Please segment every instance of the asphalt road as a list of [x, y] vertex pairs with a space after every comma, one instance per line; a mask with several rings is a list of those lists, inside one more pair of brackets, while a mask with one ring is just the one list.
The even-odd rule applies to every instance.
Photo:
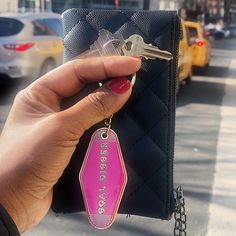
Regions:
[[[206, 236], [208, 229], [209, 209], [212, 199], [212, 190], [213, 186], [219, 136], [220, 125], [222, 121], [222, 102], [226, 94], [225, 83], [227, 78], [236, 79], [236, 69], [229, 69], [229, 65], [235, 62], [236, 58], [236, 47], [236, 40], [222, 40], [214, 43], [215, 48], [213, 52], [212, 60], [209, 68], [199, 74], [194, 76], [192, 83], [181, 87], [177, 99], [175, 164], [175, 186], [182, 185], [185, 194], [187, 215], [187, 235], [196, 236]], [[128, 218], [124, 216], [119, 216], [114, 224], [110, 229], [103, 231], [99, 230], [95, 230], [88, 225], [85, 214], [80, 214], [60, 215], [56, 216], [50, 211], [46, 218], [35, 228], [24, 234], [26, 236], [47, 236], [52, 235], [63, 236], [67, 235], [74, 236], [96, 235], [129, 236], [135, 235], [137, 236], [172, 235], [174, 223], [173, 220], [166, 222], [154, 219], [132, 216]], [[11, 103], [13, 99], [13, 94], [18, 88], [13, 88], [9, 90], [1, 89], [0, 94], [0, 125], [3, 125], [5, 119]], [[231, 104], [232, 106], [236, 106], [236, 104]], [[232, 233], [227, 235], [236, 235]], [[236, 94], [236, 86], [234, 89]]]

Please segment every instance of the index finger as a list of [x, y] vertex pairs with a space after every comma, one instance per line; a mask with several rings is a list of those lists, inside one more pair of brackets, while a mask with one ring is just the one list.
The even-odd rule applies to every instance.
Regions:
[[126, 76], [134, 73], [140, 69], [141, 63], [139, 59], [133, 57], [119, 56], [113, 56], [111, 57], [103, 57], [80, 59], [75, 60], [67, 63], [50, 72], [41, 78], [36, 82], [34, 86], [40, 86], [42, 90], [45, 89], [49, 90], [52, 93], [59, 99], [71, 96], [75, 94], [84, 87], [85, 84], [103, 80], [109, 78], [115, 77]]

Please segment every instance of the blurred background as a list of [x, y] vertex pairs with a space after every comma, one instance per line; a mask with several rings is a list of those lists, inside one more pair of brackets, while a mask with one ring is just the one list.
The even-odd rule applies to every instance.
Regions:
[[[187, 215], [187, 235], [227, 236], [236, 235], [236, 163], [235, 159], [236, 123], [236, 0], [75, 0], [5, 0], [0, 2], [0, 134], [16, 93], [37, 78], [61, 64], [63, 51], [61, 13], [70, 8], [115, 9], [150, 10], [176, 10], [181, 18], [182, 34], [179, 50], [176, 127], [175, 169], [175, 186], [182, 185], [185, 197]], [[119, 216], [113, 226], [109, 229], [104, 231], [96, 230], [90, 227], [84, 214], [56, 215], [50, 211], [47, 216], [38, 226], [24, 234], [25, 236], [74, 235], [172, 235], [174, 226], [174, 219], [168, 222], [163, 222], [159, 220], [133, 216], [126, 219], [126, 216]]]

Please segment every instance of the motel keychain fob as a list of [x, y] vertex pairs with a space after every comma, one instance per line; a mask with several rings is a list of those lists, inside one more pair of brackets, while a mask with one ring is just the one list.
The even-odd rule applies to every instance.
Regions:
[[127, 175], [118, 138], [115, 132], [109, 127], [105, 127], [95, 131], [91, 138], [79, 176], [80, 184], [89, 221], [94, 228], [104, 229], [110, 227], [114, 221], [124, 192], [127, 181]]

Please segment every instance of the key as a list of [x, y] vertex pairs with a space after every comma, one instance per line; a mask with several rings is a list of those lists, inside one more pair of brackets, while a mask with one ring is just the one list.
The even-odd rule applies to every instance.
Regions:
[[141, 36], [137, 34], [133, 34], [135, 35], [131, 35], [127, 40], [126, 38], [125, 43], [123, 47], [122, 48], [124, 55], [129, 56], [138, 56], [142, 57], [146, 59], [152, 59], [152, 60], [156, 59], [160, 59], [169, 60], [173, 59], [173, 57], [171, 53], [167, 51], [160, 50], [157, 46], [153, 46], [152, 44], [146, 44]]
[[90, 49], [84, 52], [77, 57], [78, 58], [98, 57], [99, 56], [110, 56], [121, 55], [122, 51], [121, 49], [125, 43], [125, 42], [122, 35], [120, 34], [113, 34], [110, 32], [104, 29], [103, 29], [99, 31], [99, 36], [97, 40], [90, 46]]

